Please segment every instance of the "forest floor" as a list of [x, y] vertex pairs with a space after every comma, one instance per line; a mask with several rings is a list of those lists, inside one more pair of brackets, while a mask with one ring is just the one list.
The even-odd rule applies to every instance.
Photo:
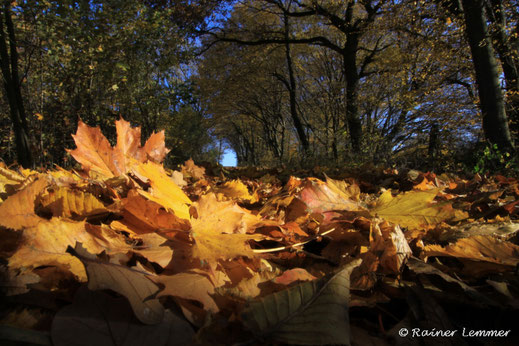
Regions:
[[352, 170], [330, 171], [317, 167], [310, 171], [291, 172], [250, 168], [202, 168], [190, 160], [176, 170], [165, 169], [161, 163], [167, 153], [163, 133], [153, 134], [143, 147], [140, 143], [140, 131], [122, 120], [117, 121], [118, 142], [113, 148], [99, 130], [81, 123], [74, 138], [78, 147], [70, 152], [82, 168], [68, 171], [59, 168], [43, 172], [0, 166], [0, 286], [2, 290], [0, 333], [1, 344], [54, 345], [241, 345], [288, 344], [313, 345], [336, 344], [369, 345], [519, 345], [519, 329], [516, 321], [519, 311], [519, 180], [498, 175], [461, 177], [457, 175], [370, 167]]

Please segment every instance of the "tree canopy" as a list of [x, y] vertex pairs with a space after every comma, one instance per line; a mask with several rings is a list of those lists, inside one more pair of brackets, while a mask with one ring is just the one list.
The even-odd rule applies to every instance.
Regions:
[[468, 158], [466, 153], [490, 148], [495, 156], [513, 158], [518, 137], [518, 30], [517, 0], [479, 0], [475, 2], [444, 0], [401, 1], [379, 0], [318, 1], [314, 0], [151, 1], [28, 1], [5, 2], [2, 12], [0, 48], [4, 87], [3, 110], [0, 114], [2, 159], [8, 163], [16, 161], [24, 166], [68, 165], [71, 161], [63, 149], [72, 147], [72, 133], [80, 118], [91, 125], [98, 124], [112, 141], [114, 134], [113, 121], [121, 116], [141, 126], [144, 136], [166, 128], [168, 145], [173, 149], [166, 162], [179, 162], [190, 157], [210, 161], [219, 160], [225, 147], [235, 152], [240, 165], [335, 165], [371, 162], [416, 165], [430, 168], [451, 167]]

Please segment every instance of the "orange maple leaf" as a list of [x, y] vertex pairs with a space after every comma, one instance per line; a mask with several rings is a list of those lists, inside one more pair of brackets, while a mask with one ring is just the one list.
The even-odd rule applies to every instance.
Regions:
[[99, 127], [90, 127], [80, 120], [77, 131], [73, 138], [76, 144], [77, 148], [73, 150], [67, 150], [82, 166], [85, 171], [89, 172], [93, 172], [103, 178], [109, 178], [121, 175], [127, 172], [132, 163], [132, 159], [138, 162], [145, 162], [149, 160], [156, 162], [161, 162], [169, 151], [165, 146], [164, 137], [165, 139], [164, 131], [152, 134], [143, 147], [140, 146], [140, 138], [141, 132], [140, 127], [132, 128], [128, 122], [121, 118], [120, 120], [116, 121], [117, 139], [116, 147], [112, 147], [106, 138], [102, 133]]

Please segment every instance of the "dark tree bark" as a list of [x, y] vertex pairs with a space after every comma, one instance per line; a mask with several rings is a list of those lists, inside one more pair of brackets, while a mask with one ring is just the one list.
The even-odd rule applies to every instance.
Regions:
[[492, 43], [489, 38], [483, 0], [462, 0], [463, 12], [466, 28], [466, 34], [469, 44], [476, 76], [476, 80], [479, 96], [483, 120], [483, 127], [486, 139], [493, 144], [497, 144], [500, 149], [508, 151], [512, 151], [514, 147], [509, 128], [503, 93], [499, 82], [498, 67]]
[[345, 46], [343, 50], [343, 58], [346, 87], [346, 120], [350, 134], [352, 149], [355, 153], [360, 152], [363, 133], [358, 107], [358, 88], [360, 77], [358, 71], [356, 59], [359, 48], [359, 39], [360, 34], [357, 32], [352, 32], [347, 34], [347, 38]]
[[439, 146], [440, 148], [439, 135], [439, 126], [437, 122], [436, 122], [432, 124], [430, 131], [429, 136], [428, 155], [429, 165], [432, 170], [435, 170], [437, 167], [436, 161], [438, 156]]
[[302, 147], [305, 154], [308, 156], [309, 152], [309, 142], [305, 130], [298, 113], [297, 108], [297, 94], [296, 84], [291, 53], [289, 40], [290, 38], [289, 33], [290, 35], [289, 19], [286, 13], [284, 15], [284, 27], [285, 49], [285, 53], [287, 65], [288, 74], [289, 78], [289, 85], [287, 85], [289, 93], [290, 114], [300, 141]]
[[506, 29], [507, 25], [506, 10], [503, 5], [503, 0], [490, 0], [487, 7], [488, 18], [492, 24], [492, 28], [490, 31], [503, 71], [505, 82], [505, 87], [508, 94], [506, 102], [506, 109], [508, 117], [510, 121], [510, 129], [516, 140], [519, 139], [519, 38], [514, 35], [519, 35], [519, 23], [516, 22], [511, 34], [507, 34]]
[[[4, 93], [8, 101], [10, 109], [10, 115], [15, 135], [15, 140], [18, 163], [27, 168], [33, 166], [33, 160], [29, 142], [28, 129], [23, 101], [21, 92], [21, 88], [18, 70], [18, 59], [16, 39], [12, 20], [11, 16], [10, 1], [4, 0], [2, 11], [3, 18], [0, 18], [0, 64], [2, 72], [4, 88]], [[4, 20], [7, 31], [5, 33], [4, 24]]]

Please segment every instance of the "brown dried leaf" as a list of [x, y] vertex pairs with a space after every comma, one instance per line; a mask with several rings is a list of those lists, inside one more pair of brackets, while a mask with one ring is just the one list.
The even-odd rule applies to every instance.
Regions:
[[121, 205], [121, 211], [123, 218], [120, 222], [137, 234], [156, 232], [169, 232], [183, 230], [187, 231], [190, 227], [189, 222], [176, 216], [176, 215], [165, 210], [162, 205], [147, 199], [134, 190], [130, 190], [128, 194], [127, 198], [123, 199]]
[[204, 177], [205, 173], [205, 168], [201, 167], [195, 165], [193, 160], [189, 158], [181, 167], [181, 171], [184, 175], [185, 176], [191, 177], [197, 180], [201, 179]]
[[168, 296], [172, 296], [197, 301], [201, 303], [206, 311], [216, 313], [219, 309], [211, 295], [213, 295], [215, 287], [206, 275], [204, 275], [197, 273], [186, 272], [170, 276], [163, 275], [153, 278], [153, 282], [162, 284], [166, 287], [159, 293], [157, 297]]
[[[477, 262], [486, 262], [498, 265], [503, 271], [508, 270], [512, 270], [519, 262], [519, 246], [503, 240], [497, 239], [491, 236], [472, 236], [474, 237], [458, 239], [456, 243], [442, 247], [439, 245], [426, 245], [424, 251], [426, 256], [440, 256], [455, 257], [459, 259], [464, 259]], [[481, 270], [485, 270], [482, 266]]]
[[75, 254], [85, 266], [88, 274], [88, 288], [92, 290], [97, 290], [110, 289], [126, 297], [129, 301], [135, 315], [142, 323], [151, 325], [160, 323], [164, 315], [164, 309], [158, 299], [152, 298], [160, 289], [149, 279], [147, 274], [127, 267], [98, 261], [80, 246], [76, 246]]

